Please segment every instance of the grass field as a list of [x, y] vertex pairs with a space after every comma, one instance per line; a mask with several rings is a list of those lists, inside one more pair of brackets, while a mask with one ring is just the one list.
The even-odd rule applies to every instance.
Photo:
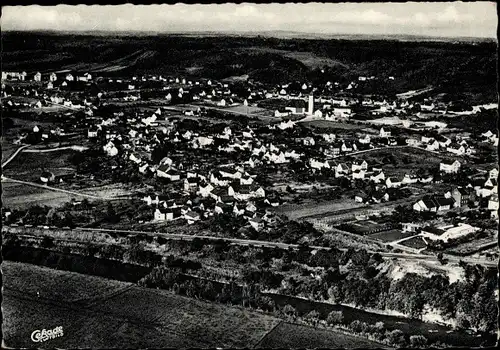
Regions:
[[345, 123], [337, 122], [326, 120], [311, 120], [307, 121], [301, 122], [302, 125], [306, 127], [311, 127], [323, 129], [323, 128], [328, 129], [354, 130], [355, 131], [366, 131], [373, 132], [374, 130], [370, 128], [365, 125], [360, 125]]
[[409, 237], [414, 234], [407, 232], [402, 232], [401, 230], [393, 229], [394, 230], [384, 231], [370, 235], [369, 237], [372, 238], [380, 240], [384, 242], [390, 242], [402, 239]]
[[[4, 314], [4, 336], [6, 345], [12, 347], [33, 347], [30, 337], [31, 332], [37, 329], [48, 329], [62, 325], [65, 336], [44, 342], [43, 347], [72, 348], [76, 347], [95, 348], [138, 348], [155, 347], [159, 348], [214, 347], [254, 347], [265, 334], [280, 322], [277, 318], [237, 308], [208, 303], [176, 295], [163, 291], [135, 287], [127, 290], [130, 284], [68, 272], [57, 271], [26, 264], [15, 264], [4, 261], [3, 268], [6, 277], [3, 282], [12, 287], [23, 288], [27, 293], [4, 290], [3, 310]], [[89, 305], [73, 302], [80, 297], [92, 301]], [[39, 291], [42, 297], [32, 297], [34, 291]], [[122, 290], [122, 294], [109, 294]]]
[[335, 67], [339, 66], [343, 67], [348, 68], [348, 66], [340, 61], [325, 57], [319, 56], [311, 52], [301, 51], [292, 51], [282, 50], [264, 47], [249, 47], [244, 49], [244, 51], [254, 52], [259, 53], [270, 53], [279, 54], [285, 57], [291, 58], [296, 60], [300, 62], [310, 69], [322, 68], [326, 66], [329, 67]]
[[366, 205], [361, 203], [357, 203], [351, 200], [342, 199], [340, 200], [331, 201], [318, 204], [297, 205], [291, 204], [282, 206], [277, 209], [277, 212], [284, 214], [291, 220], [295, 220], [300, 218], [305, 217], [316, 215], [332, 213], [333, 212], [343, 210], [358, 208], [366, 206]]
[[4, 169], [5, 176], [14, 178], [14, 179], [26, 181], [39, 182], [39, 178], [42, 172], [42, 168], [51, 171], [58, 176], [72, 171], [72, 166], [69, 162], [69, 158], [77, 151], [69, 150], [40, 153], [30, 153], [20, 152]]
[[417, 249], [421, 249], [426, 247], [426, 245], [422, 238], [418, 236], [404, 241], [400, 243], [400, 244], [408, 247]]
[[310, 349], [317, 348], [381, 348], [379, 344], [358, 338], [353, 336], [331, 331], [318, 329], [311, 327], [286, 323], [282, 323], [266, 336], [256, 348], [306, 348]]
[[67, 202], [71, 201], [72, 198], [78, 199], [82, 199], [82, 197], [61, 192], [58, 192], [50, 190], [16, 183], [2, 182], [2, 202], [4, 206], [12, 209], [15, 208], [26, 208], [34, 204], [52, 206], [56, 207], [60, 206]]
[[[69, 273], [65, 271], [55, 270], [44, 267], [15, 262], [8, 261], [2, 267], [5, 289], [21, 292], [27, 296], [35, 297], [39, 291], [41, 299], [53, 299], [65, 302], [70, 302], [91, 300], [97, 297], [118, 291], [128, 287], [128, 283], [119, 283], [94, 276], [90, 276], [73, 273]], [[32, 283], [31, 279], [36, 275], [37, 283]], [[43, 293], [50, 290], [50, 293]], [[44, 286], [41, 289], [40, 284]]]

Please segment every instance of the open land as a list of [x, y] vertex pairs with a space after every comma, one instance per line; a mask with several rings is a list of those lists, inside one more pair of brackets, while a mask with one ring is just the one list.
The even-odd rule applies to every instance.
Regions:
[[[4, 341], [7, 346], [28, 347], [32, 345], [30, 335], [33, 330], [59, 326], [63, 327], [65, 336], [48, 341], [47, 345], [51, 347], [69, 347], [114, 348], [121, 346], [144, 347], [253, 347], [257, 345], [267, 347], [268, 342], [274, 346], [287, 347], [289, 343], [288, 336], [283, 331], [291, 327], [300, 330], [299, 326], [288, 326], [270, 334], [270, 338], [260, 345], [260, 340], [282, 322], [277, 318], [236, 308], [211, 304], [162, 291], [131, 287], [129, 283], [120, 282], [68, 272], [58, 271], [27, 264], [4, 262], [2, 267], [5, 278], [3, 307], [4, 315]], [[336, 332], [311, 329], [300, 333], [303, 341], [310, 345], [334, 347], [338, 344], [352, 346], [375, 346], [370, 342]], [[24, 329], [20, 332], [13, 333], [14, 329]], [[37, 317], [32, 317], [35, 309]], [[38, 291], [41, 297], [35, 296]]]

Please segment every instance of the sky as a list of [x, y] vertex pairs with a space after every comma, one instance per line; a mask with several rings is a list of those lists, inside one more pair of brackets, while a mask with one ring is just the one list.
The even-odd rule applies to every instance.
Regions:
[[389, 35], [402, 34], [444, 37], [471, 37], [496, 38], [497, 22], [496, 2], [451, 2], [359, 3], [255, 4], [251, 3], [233, 4], [215, 4], [135, 5], [128, 4], [111, 6], [62, 5], [52, 6], [5, 6], [2, 10], [1, 27], [3, 31], [14, 30], [96, 31], [139, 31], [172, 32], [214, 31], [231, 32], [293, 31], [307, 33], [330, 34], [364, 34]]

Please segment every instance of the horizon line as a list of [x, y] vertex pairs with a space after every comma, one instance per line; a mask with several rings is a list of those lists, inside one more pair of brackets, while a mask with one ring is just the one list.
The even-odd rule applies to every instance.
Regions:
[[328, 33], [282, 30], [265, 30], [261, 31], [249, 30], [186, 30], [182, 31], [174, 30], [105, 30], [101, 29], [91, 30], [69, 30], [47, 29], [8, 29], [1, 32], [5, 33], [43, 33], [66, 34], [74, 34], [78, 35], [94, 33], [111, 34], [167, 34], [178, 35], [201, 34], [216, 34], [218, 33], [238, 35], [248, 35], [259, 36], [264, 34], [267, 35], [274, 33], [287, 33], [291, 35], [312, 35], [329, 37], [334, 36], [369, 37], [382, 37], [394, 38], [401, 37], [418, 38], [441, 39], [454, 39], [458, 40], [462, 39], [473, 40], [489, 40], [497, 42], [497, 36], [456, 36], [436, 35], [414, 34], [381, 34], [359, 33]]

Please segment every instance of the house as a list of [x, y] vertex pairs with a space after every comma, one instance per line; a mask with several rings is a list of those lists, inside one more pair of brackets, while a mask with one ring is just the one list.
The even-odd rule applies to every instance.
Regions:
[[450, 163], [451, 162], [446, 162], [444, 161], [440, 163], [440, 171], [446, 173], [457, 173], [459, 170], [461, 166], [460, 162], [456, 160], [454, 162]]
[[489, 178], [492, 179], [498, 179], [499, 172], [498, 169], [494, 168], [495, 169], [490, 170], [488, 174]]
[[358, 192], [360, 193], [356, 194], [354, 198], [355, 202], [359, 203], [363, 203], [367, 202], [369, 198], [367, 194], [363, 192]]
[[40, 72], [38, 72], [34, 75], [34, 79], [33, 80], [37, 82], [40, 82], [42, 80], [42, 76]]
[[249, 220], [249, 223], [253, 229], [254, 228], [257, 231], [259, 231], [263, 229], [264, 227], [264, 222], [261, 218], [257, 217], [256, 217]]
[[87, 130], [87, 134], [88, 138], [96, 138], [98, 135], [98, 128], [94, 127], [92, 127]]
[[68, 73], [65, 78], [67, 81], [74, 81], [74, 76], [72, 74]]
[[421, 226], [420, 224], [410, 223], [402, 223], [402, 232], [417, 232], [417, 230], [421, 228]]
[[298, 99], [292, 99], [285, 108], [287, 110], [291, 111], [292, 114], [304, 114], [306, 111], [306, 103], [304, 100]]
[[274, 116], [277, 117], [288, 117], [292, 113], [291, 110], [288, 110], [283, 108], [281, 109], [275, 110]]
[[388, 177], [386, 180], [386, 184], [387, 188], [397, 188], [401, 186], [402, 184], [402, 182], [397, 179], [393, 177]]
[[45, 184], [56, 181], [55, 180], [55, 176], [52, 172], [48, 171], [43, 171], [40, 177], [41, 182], [45, 183]]
[[169, 179], [171, 181], [175, 181], [180, 180], [180, 173], [177, 172], [167, 165], [162, 165], [158, 167], [156, 172], [157, 176], [157, 177]]
[[429, 198], [425, 198], [420, 200], [413, 205], [413, 210], [419, 212], [435, 212], [437, 211], [437, 207], [435, 203]]
[[429, 174], [425, 174], [418, 178], [418, 182], [421, 183], [431, 183], [434, 179], [433, 175]]
[[390, 137], [391, 135], [391, 131], [384, 130], [383, 126], [380, 130], [379, 136], [382, 137]]
[[440, 145], [439, 142], [432, 138], [426, 145], [426, 150], [431, 151], [435, 151], [439, 150]]
[[376, 191], [376, 192], [372, 194], [372, 201], [376, 203], [387, 202], [389, 199], [389, 195], [387, 192], [380, 190], [381, 191]]
[[350, 169], [349, 168], [345, 163], [341, 163], [337, 165], [335, 169], [335, 177], [341, 177], [348, 174]]
[[352, 172], [352, 179], [365, 179], [366, 171], [362, 169], [358, 169]]
[[466, 147], [465, 149], [464, 145], [456, 144], [450, 144], [452, 145], [448, 146], [447, 151], [456, 155], [460, 156], [465, 154], [466, 152]]
[[357, 170], [365, 170], [365, 172], [368, 168], [368, 164], [364, 159], [361, 163], [361, 161], [356, 161], [352, 163], [351, 169], [353, 172]]
[[447, 198], [443, 196], [435, 196], [432, 198], [436, 204], [437, 208], [437, 212], [445, 211], [450, 209], [454, 207], [455, 205], [455, 200], [452, 198]]
[[360, 136], [359, 141], [362, 144], [370, 144], [371, 142], [370, 136], [369, 135], [365, 135], [365, 136], [361, 138]]
[[385, 180], [385, 175], [382, 170], [379, 172], [374, 174], [370, 176], [370, 180], [376, 182], [374, 183], [379, 183]]
[[174, 214], [172, 209], [170, 209], [156, 208], [154, 212], [154, 221], [170, 221], [174, 219]]
[[460, 223], [457, 225], [450, 225], [439, 227], [432, 227], [428, 226], [421, 229], [421, 235], [424, 237], [435, 241], [438, 240], [445, 242], [448, 242], [448, 240], [466, 236], [472, 234], [480, 229], [464, 223]]
[[200, 178], [196, 177], [189, 177], [184, 180], [184, 191], [189, 192], [195, 190], [196, 190], [200, 181]]
[[205, 185], [200, 185], [198, 189], [197, 194], [205, 198], [209, 196], [210, 196], [211, 191], [215, 188], [209, 183]]
[[184, 219], [186, 219], [188, 224], [190, 225], [196, 222], [196, 221], [200, 221], [200, 214], [196, 212], [189, 210], [191, 211], [187, 211], [184, 215]]
[[488, 210], [492, 211], [491, 213], [491, 217], [497, 219], [498, 219], [498, 212], [499, 206], [498, 195], [497, 193], [493, 193], [488, 202]]
[[457, 207], [460, 207], [467, 206], [470, 201], [475, 201], [476, 198], [475, 193], [473, 188], [469, 187], [457, 187], [452, 190], [451, 195], [452, 197], [455, 201]]
[[411, 174], [405, 174], [405, 175], [401, 183], [404, 184], [414, 184], [418, 182], [419, 180], [417, 175]]

